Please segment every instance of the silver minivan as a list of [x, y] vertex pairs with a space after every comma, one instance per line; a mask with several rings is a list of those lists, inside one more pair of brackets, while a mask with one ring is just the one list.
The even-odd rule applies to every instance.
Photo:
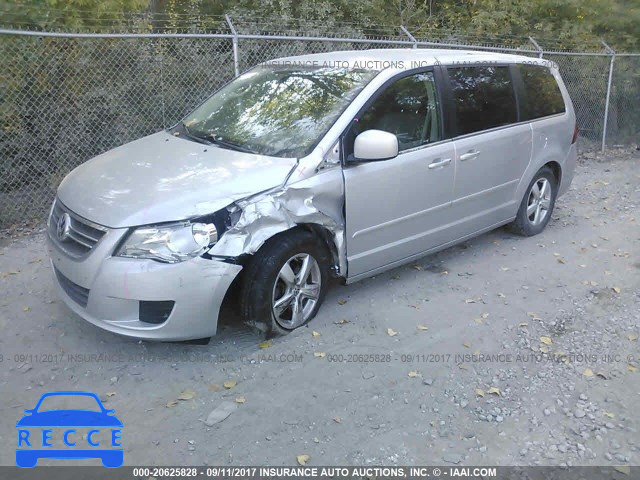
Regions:
[[332, 276], [352, 283], [507, 224], [526, 237], [540, 233], [550, 220], [556, 198], [568, 190], [575, 170], [577, 129], [572, 103], [556, 67], [546, 61], [520, 56], [460, 50], [388, 49], [337, 52], [279, 59], [258, 65], [220, 89], [175, 126], [102, 154], [73, 170], [60, 185], [48, 222], [48, 247], [61, 297], [74, 312], [97, 326], [116, 333], [144, 339], [182, 340], [206, 338], [215, 335], [222, 304], [233, 298], [243, 320], [271, 334], [285, 333], [302, 326], [317, 314]]

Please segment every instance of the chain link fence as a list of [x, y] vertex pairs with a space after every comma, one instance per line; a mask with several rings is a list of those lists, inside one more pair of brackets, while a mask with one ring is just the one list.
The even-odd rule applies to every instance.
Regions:
[[[611, 52], [569, 52], [541, 50], [534, 40], [525, 45], [464, 44], [445, 37], [427, 41], [413, 38], [405, 29], [400, 36], [374, 38], [343, 32], [343, 36], [311, 36], [314, 32], [263, 35], [246, 28], [239, 33], [229, 21], [229, 33], [201, 34], [104, 34], [37, 32], [0, 30], [0, 171], [0, 228], [45, 216], [61, 179], [74, 168], [97, 154], [172, 125], [213, 92], [241, 72], [260, 62], [280, 57], [338, 50], [380, 48], [475, 48], [544, 57], [558, 64], [574, 102], [580, 129], [579, 147], [584, 151], [637, 141], [640, 128], [640, 54], [615, 54]], [[608, 81], [611, 67], [612, 83]]]

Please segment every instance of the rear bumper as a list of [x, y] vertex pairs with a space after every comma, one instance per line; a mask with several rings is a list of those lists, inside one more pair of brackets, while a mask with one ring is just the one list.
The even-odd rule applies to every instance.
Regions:
[[[47, 236], [47, 241], [52, 267], [65, 278], [64, 289], [59, 277], [54, 277], [59, 294], [70, 309], [87, 321], [103, 329], [122, 335], [143, 339], [173, 341], [210, 337], [216, 334], [219, 312], [225, 295], [230, 285], [241, 270], [242, 266], [213, 259], [197, 258], [174, 264], [165, 264], [149, 260], [130, 259], [110, 256], [114, 247], [122, 236], [119, 231], [113, 230], [99, 242], [85, 259], [71, 259]], [[157, 324], [139, 321], [140, 301], [175, 301], [170, 314], [164, 322]], [[82, 305], [74, 291], [70, 291], [68, 281], [79, 287], [86, 293], [86, 306]]]

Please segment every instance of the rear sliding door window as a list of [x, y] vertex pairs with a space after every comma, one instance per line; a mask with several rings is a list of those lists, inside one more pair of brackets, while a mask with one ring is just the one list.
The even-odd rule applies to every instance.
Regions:
[[475, 66], [473, 67], [448, 67], [448, 72], [453, 98], [457, 124], [457, 135], [463, 135], [517, 122], [517, 110], [513, 86], [508, 66]]
[[524, 93], [521, 105], [521, 120], [530, 120], [565, 112], [565, 104], [559, 87], [554, 77], [548, 68], [541, 66], [520, 64], [516, 66], [522, 79], [524, 89]]

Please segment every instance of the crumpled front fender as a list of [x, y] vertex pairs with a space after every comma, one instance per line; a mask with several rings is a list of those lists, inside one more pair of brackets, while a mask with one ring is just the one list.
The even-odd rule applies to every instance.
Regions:
[[244, 254], [254, 254], [270, 238], [277, 234], [303, 224], [319, 225], [330, 232], [335, 247], [340, 276], [346, 275], [346, 257], [344, 237], [344, 185], [341, 169], [337, 167], [327, 169], [300, 181], [270, 190], [236, 203], [241, 209], [240, 217], [234, 225], [222, 235], [221, 239], [209, 251], [209, 255], [218, 256], [237, 257]]

